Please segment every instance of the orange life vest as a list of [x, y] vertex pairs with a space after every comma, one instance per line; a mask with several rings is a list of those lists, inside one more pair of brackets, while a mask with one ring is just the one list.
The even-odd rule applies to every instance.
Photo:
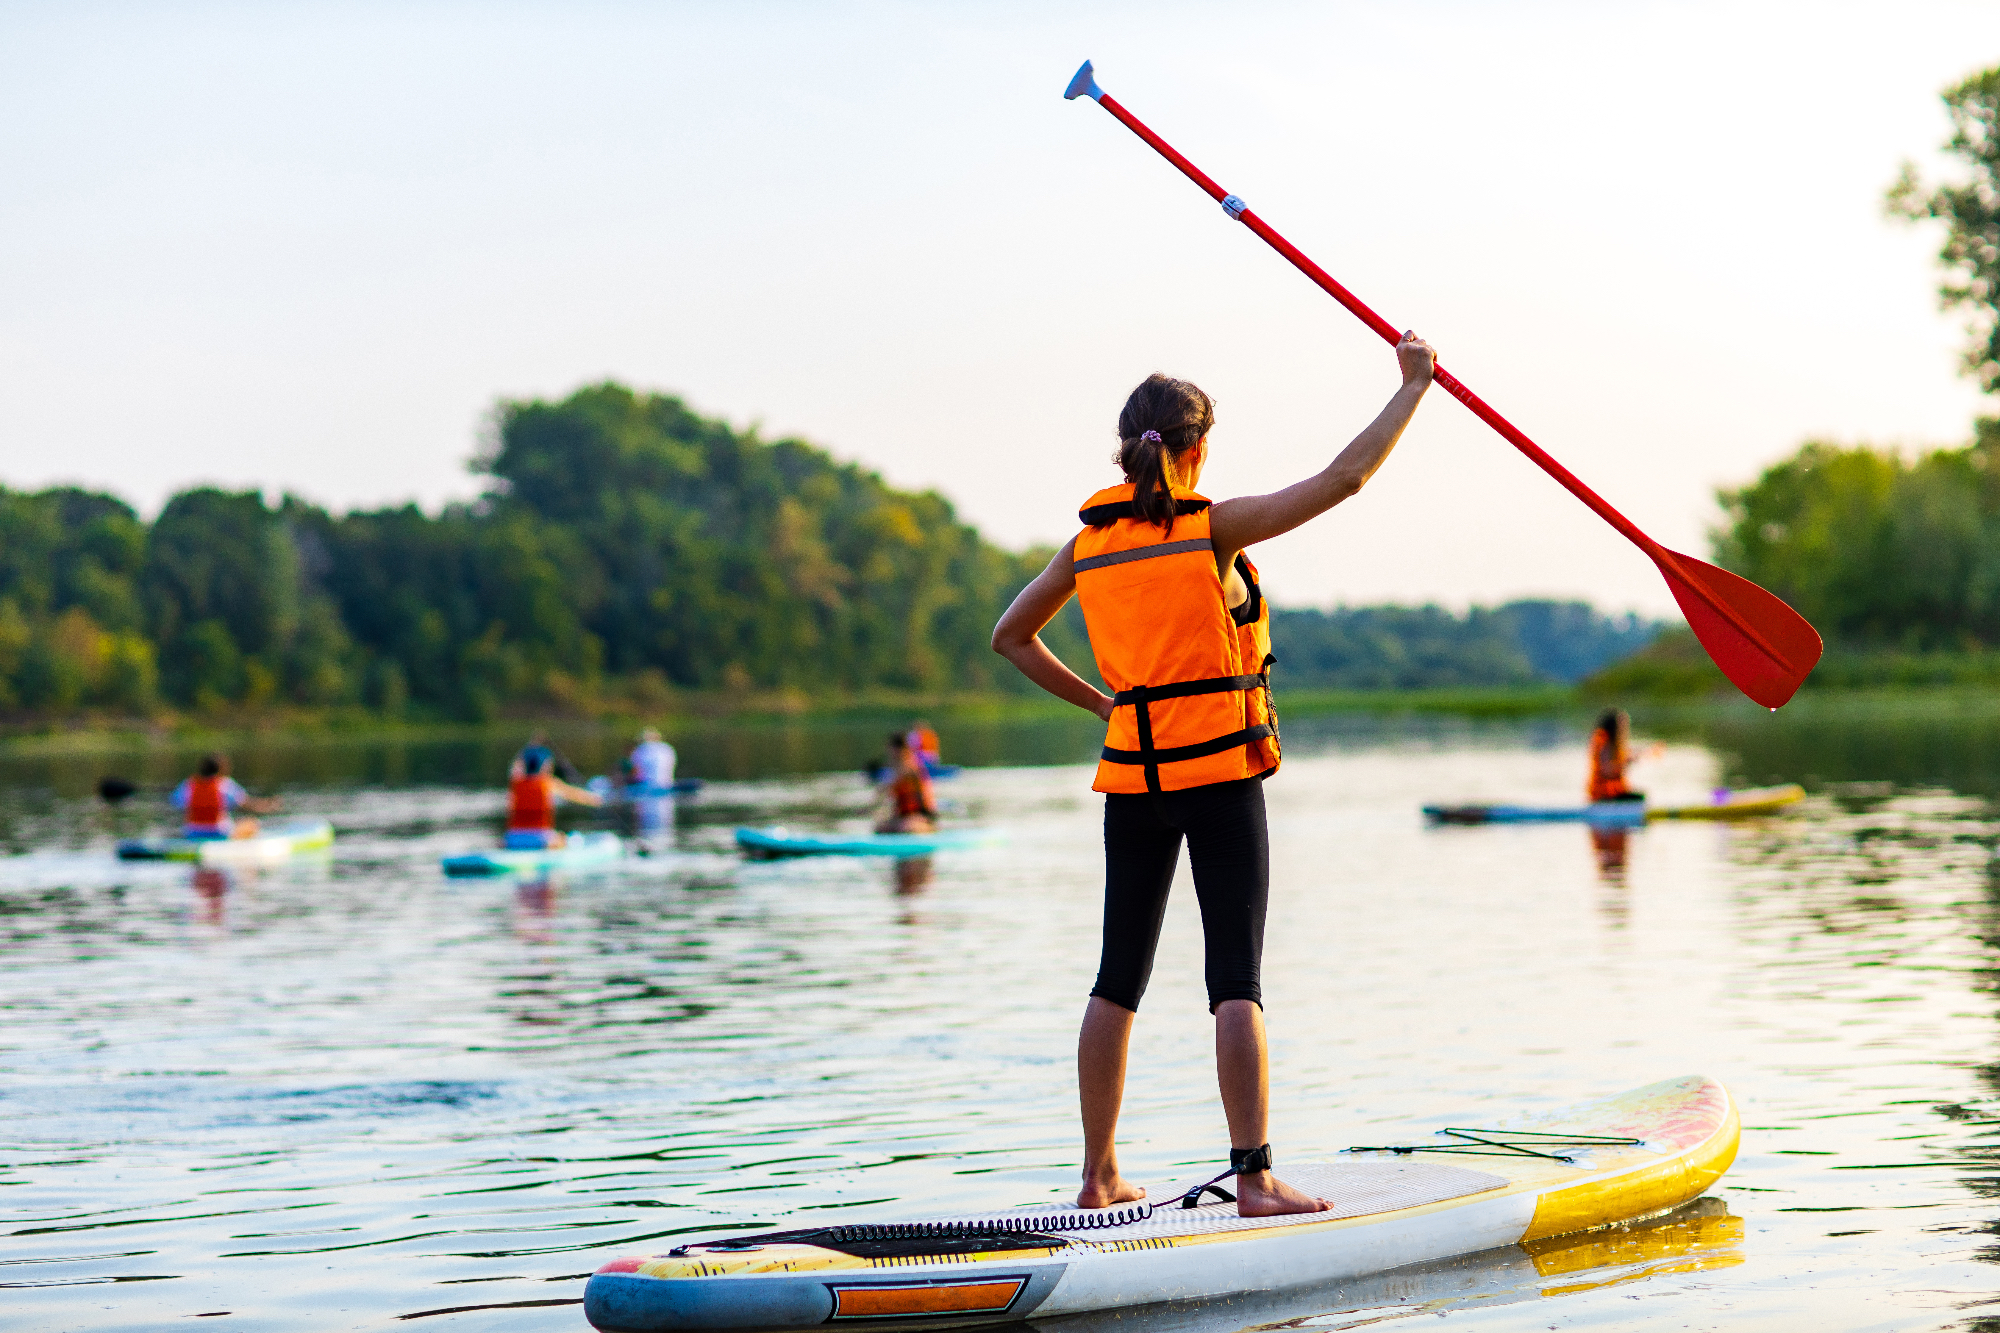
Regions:
[[1269, 611], [1250, 560], [1239, 554], [1235, 566], [1249, 588], [1249, 599], [1233, 613], [1227, 606], [1210, 536], [1209, 500], [1190, 491], [1174, 489], [1181, 511], [1168, 531], [1138, 517], [1132, 503], [1134, 486], [1128, 483], [1093, 494], [1078, 516], [1086, 525], [1073, 545], [1077, 592], [1101, 676], [1114, 694], [1114, 709], [1093, 788], [1114, 793], [1179, 790], [1275, 772], [1281, 757], [1269, 686]]
[[218, 827], [228, 822], [228, 808], [223, 786], [225, 779], [219, 775], [206, 777], [195, 776], [188, 779], [188, 793], [183, 818], [186, 825], [199, 828]]
[[552, 777], [546, 773], [514, 777], [510, 783], [507, 827], [509, 831], [551, 830], [555, 825], [555, 802]]
[[1625, 775], [1628, 759], [1624, 746], [1620, 745], [1615, 737], [1602, 728], [1593, 730], [1590, 740], [1590, 774], [1586, 790], [1591, 802], [1615, 800], [1629, 794], [1631, 790]]
[[902, 772], [896, 776], [891, 789], [896, 815], [901, 818], [916, 815], [935, 817], [937, 813], [931, 785], [927, 776], [920, 770], [915, 772]]

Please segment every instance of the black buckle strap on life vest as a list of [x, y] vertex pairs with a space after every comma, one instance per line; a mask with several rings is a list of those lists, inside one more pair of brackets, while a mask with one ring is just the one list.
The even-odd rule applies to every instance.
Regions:
[[[1128, 694], [1132, 696], [1130, 701], [1136, 708], [1136, 720], [1140, 747], [1139, 754], [1143, 756], [1155, 753], [1149, 706], [1149, 694], [1147, 687], [1141, 686], [1129, 691], [1125, 691], [1114, 697], [1114, 708], [1118, 699]], [[1157, 761], [1145, 762], [1144, 775], [1148, 790], [1156, 796], [1162, 792]]]
[[[1101, 759], [1107, 762], [1131, 765], [1138, 764], [1153, 766], [1206, 757], [1274, 735], [1274, 729], [1268, 724], [1260, 724], [1198, 744], [1162, 749], [1117, 750], [1107, 746], [1101, 752]], [[1142, 748], [1150, 735], [1150, 722], [1142, 710], [1140, 727]]]
[[1276, 734], [1270, 725], [1262, 724], [1194, 745], [1158, 749], [1154, 746], [1149, 704], [1155, 701], [1214, 693], [1247, 691], [1261, 687], [1269, 691], [1268, 672], [1173, 683], [1160, 686], [1137, 686], [1113, 695], [1114, 706], [1135, 706], [1140, 749], [1122, 751], [1105, 746], [1100, 757], [1107, 762], [1144, 765], [1148, 791], [1161, 793], [1159, 765], [1213, 755]]
[[1144, 686], [1114, 694], [1114, 706], [1140, 703], [1141, 695], [1147, 700], [1158, 700], [1214, 693], [1242, 691], [1268, 687], [1268, 672], [1174, 683], [1161, 686]]
[[1269, 682], [1270, 668], [1278, 663], [1274, 655], [1267, 653], [1263, 661], [1264, 689], [1265, 706], [1276, 758], [1272, 766], [1259, 773], [1259, 778], [1268, 778], [1282, 761], [1282, 745], [1279, 716]]
[[1179, 1206], [1185, 1210], [1200, 1207], [1203, 1194], [1212, 1192], [1225, 1202], [1234, 1202], [1236, 1196], [1221, 1188], [1219, 1182], [1230, 1177], [1254, 1174], [1271, 1170], [1273, 1165], [1271, 1145], [1267, 1143], [1255, 1149], [1230, 1149], [1230, 1168], [1208, 1181], [1192, 1188], [1183, 1195]]
[[[1086, 527], [1101, 527], [1124, 519], [1136, 519], [1141, 517], [1134, 502], [1127, 500], [1086, 507], [1079, 511], [1078, 518]], [[1206, 499], [1183, 499], [1175, 497], [1175, 517], [1200, 512], [1210, 507], [1211, 502]]]

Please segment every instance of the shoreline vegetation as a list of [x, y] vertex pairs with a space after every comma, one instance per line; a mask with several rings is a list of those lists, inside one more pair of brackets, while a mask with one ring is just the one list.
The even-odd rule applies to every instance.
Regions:
[[[660, 725], [673, 734], [879, 725], [886, 729], [923, 715], [949, 734], [955, 725], [1089, 722], [1082, 713], [1060, 702], [993, 694], [879, 695], [805, 702], [793, 696], [688, 697], [667, 714], [507, 717], [476, 721], [397, 721], [359, 711], [343, 714], [293, 712], [221, 721], [96, 718], [83, 723], [0, 729], [0, 755], [21, 758], [297, 744], [305, 746], [480, 740], [542, 730], [567, 740], [584, 738], [625, 739], [641, 725]], [[1544, 719], [1586, 726], [1597, 711], [1613, 702], [1629, 707], [1639, 724], [1672, 732], [1701, 721], [1740, 720], [1754, 725], [1767, 711], [1731, 693], [1608, 696], [1587, 687], [1531, 685], [1416, 689], [1276, 691], [1280, 720], [1346, 715], [1360, 717], [1428, 716], [1477, 722]], [[1878, 683], [1804, 690], [1783, 710], [1787, 716], [1832, 719], [2000, 715], [2000, 692], [1983, 683]]]
[[[231, 740], [469, 737], [540, 727], [600, 735], [645, 723], [690, 729], [888, 722], [926, 714], [940, 721], [1056, 721], [1074, 710], [1031, 689], [987, 649], [991, 624], [1049, 552], [1002, 550], [957, 518], [941, 495], [906, 492], [801, 440], [765, 442], [666, 398], [604, 383], [559, 402], [502, 403], [497, 434], [474, 464], [494, 481], [483, 500], [427, 515], [415, 507], [334, 515], [300, 500], [203, 489], [176, 495], [149, 525], [115, 497], [70, 489], [0, 493], [0, 752], [86, 752]], [[1920, 453], [1810, 442], [1742, 488], [1722, 491], [1716, 557], [1789, 601], [1826, 633], [1830, 647], [1796, 701], [1972, 700], [2000, 685], [2000, 418], [1984, 418], [1966, 446]], [[1602, 614], [1581, 601], [1526, 600], [1456, 613], [1434, 605], [1272, 609], [1279, 715], [1427, 714], [1496, 719], [1571, 714], [1606, 706], [1714, 714], [1744, 704], [1685, 627]], [[1094, 680], [1088, 641], [1073, 603], [1044, 633], [1056, 654]]]
[[[209, 743], [471, 738], [539, 727], [597, 736], [646, 724], [693, 729], [891, 722], [925, 714], [940, 722], [1058, 721], [1075, 711], [1025, 688], [985, 647], [992, 619], [1048, 555], [995, 548], [935, 494], [910, 495], [801, 441], [763, 442], [666, 399], [600, 384], [559, 403], [503, 404], [501, 436], [477, 465], [498, 479], [486, 500], [429, 517], [414, 507], [336, 517], [297, 500], [203, 490], [176, 496], [150, 526], [115, 498], [65, 488], [0, 497], [0, 753], [76, 753]], [[1829, 649], [1790, 709], [1971, 707], [1999, 694], [2000, 581], [2000, 419], [1982, 418], [1967, 446], [1919, 453], [1811, 442], [1743, 488], [1722, 492], [1716, 556], [1790, 601], [1828, 634]], [[1529, 600], [1455, 613], [1433, 605], [1272, 610], [1279, 715], [1424, 714], [1496, 719], [1579, 714], [1614, 704], [1659, 717], [1761, 712], [1740, 699], [1686, 628], [1599, 613], [1585, 603]], [[642, 475], [675, 450], [677, 472], [523, 509], [540, 476], [618, 448]], [[1094, 679], [1087, 639], [1072, 604], [1044, 635], [1058, 655]], [[631, 570], [590, 552], [666, 543]], [[741, 651], [714, 668], [731, 643], [764, 645], [754, 672]], [[635, 499], [652, 500], [652, 526], [629, 523]], [[777, 553], [761, 567], [743, 553], [762, 542]], [[603, 612], [599, 635], [582, 609]]]
[[[908, 492], [801, 439], [768, 440], [692, 411], [680, 399], [604, 382], [559, 401], [503, 401], [472, 469], [488, 481], [481, 498], [428, 513], [414, 505], [336, 514], [301, 498], [203, 487], [177, 493], [150, 522], [116, 496], [70, 487], [0, 492], [0, 732], [260, 733], [688, 717], [836, 715], [873, 710], [1052, 706], [988, 647], [999, 613], [1050, 558], [1050, 549], [1007, 550], [989, 541], [936, 492]], [[1455, 612], [1433, 605], [1273, 609], [1279, 688], [1298, 694], [1403, 691], [1418, 708], [1458, 695], [1487, 709], [1519, 687], [1537, 698], [1653, 641], [1662, 626], [1635, 616], [1605, 616], [1581, 601], [1525, 600]], [[1049, 647], [1088, 679], [1096, 675], [1079, 609], [1072, 603], [1043, 632]]]

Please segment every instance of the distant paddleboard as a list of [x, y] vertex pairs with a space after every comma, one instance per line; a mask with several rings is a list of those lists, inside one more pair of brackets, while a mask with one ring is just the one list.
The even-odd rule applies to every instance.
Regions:
[[257, 833], [249, 837], [202, 839], [179, 837], [124, 840], [117, 845], [116, 853], [120, 860], [166, 860], [222, 866], [242, 866], [274, 863], [288, 858], [298, 852], [329, 847], [335, 838], [332, 825], [324, 819], [292, 819], [262, 822]]
[[[962, 766], [954, 764], [932, 763], [927, 761], [924, 766], [927, 776], [934, 780], [942, 780], [954, 778], [962, 772]], [[879, 783], [886, 781], [894, 772], [887, 764], [878, 761], [873, 763], [864, 771], [870, 782]]]
[[1738, 1112], [1721, 1084], [1696, 1076], [1669, 1080], [1604, 1100], [1462, 1130], [1389, 1137], [1325, 1163], [1276, 1164], [1278, 1177], [1334, 1203], [1330, 1213], [1240, 1219], [1232, 1203], [1183, 1204], [1183, 1193], [1206, 1177], [1150, 1187], [1147, 1202], [1095, 1211], [1044, 1204], [977, 1215], [901, 1221], [818, 1219], [810, 1227], [766, 1233], [726, 1233], [681, 1244], [664, 1254], [613, 1260], [589, 1278], [584, 1313], [604, 1333], [797, 1328], [830, 1323], [876, 1328], [952, 1328], [1234, 1295], [1334, 1280], [1560, 1235], [1657, 1213], [1698, 1197], [1726, 1171], [1738, 1150]]
[[734, 831], [738, 846], [753, 858], [767, 858], [821, 855], [910, 857], [991, 844], [1002, 840], [1002, 835], [993, 830], [952, 830], [926, 834], [816, 834], [794, 833], [782, 828], [759, 829], [740, 827]]
[[1709, 803], [1672, 806], [1647, 806], [1648, 819], [1731, 819], [1776, 813], [1805, 799], [1804, 789], [1796, 783], [1781, 786], [1731, 791], [1723, 788]]
[[569, 834], [563, 846], [553, 848], [485, 851], [445, 857], [442, 861], [444, 872], [451, 877], [471, 877], [544, 872], [600, 866], [617, 860], [622, 856], [623, 842], [617, 835], [609, 832], [582, 832]]
[[681, 778], [668, 785], [646, 784], [617, 784], [608, 778], [600, 776], [591, 778], [585, 788], [610, 803], [675, 796], [691, 795], [705, 788], [705, 780], [700, 778]]
[[1708, 803], [1661, 805], [1640, 801], [1619, 801], [1567, 806], [1512, 805], [1501, 804], [1429, 805], [1422, 807], [1424, 815], [1433, 822], [1455, 824], [1578, 822], [1610, 826], [1631, 826], [1657, 819], [1735, 819], [1776, 813], [1804, 799], [1804, 789], [1794, 783], [1782, 786], [1739, 790], [1720, 789]]

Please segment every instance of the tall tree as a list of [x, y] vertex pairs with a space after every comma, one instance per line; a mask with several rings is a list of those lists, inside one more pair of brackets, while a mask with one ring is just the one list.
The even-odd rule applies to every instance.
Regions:
[[897, 491], [876, 475], [795, 438], [769, 442], [692, 411], [680, 400], [607, 383], [582, 389], [561, 402], [503, 403], [496, 437], [477, 463], [494, 481], [488, 522], [518, 524], [518, 531], [560, 534], [568, 604], [603, 649], [605, 666], [619, 674], [653, 668], [680, 685], [941, 689], [996, 682], [985, 643], [1004, 602], [1035, 572], [1035, 560], [992, 548], [938, 493]]
[[1941, 93], [1954, 130], [1942, 149], [1964, 165], [1964, 176], [1954, 183], [1923, 184], [1914, 165], [1906, 162], [1898, 181], [1888, 190], [1887, 201], [1890, 214], [1911, 220], [1935, 219], [1946, 223], [1946, 240], [1937, 257], [1947, 276], [1938, 291], [1944, 308], [1969, 310], [1971, 343], [1964, 354], [1964, 368], [1987, 393], [2000, 393], [2000, 65], [1971, 77]]
[[1924, 649], [2000, 643], [2000, 422], [1987, 418], [1971, 446], [1908, 457], [1894, 451], [1809, 443], [1744, 487], [1719, 493], [1728, 522], [1715, 536], [1718, 562], [1778, 592], [1836, 641]]

